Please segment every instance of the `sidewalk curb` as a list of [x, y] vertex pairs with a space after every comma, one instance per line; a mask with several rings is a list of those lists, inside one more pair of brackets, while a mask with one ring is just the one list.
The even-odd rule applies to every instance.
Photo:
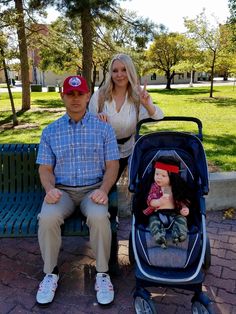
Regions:
[[210, 173], [209, 177], [210, 187], [209, 186], [210, 191], [208, 195], [206, 197], [206, 206], [207, 210], [221, 210], [231, 208], [231, 207], [236, 208], [236, 171], [232, 171], [234, 172], [222, 172]]

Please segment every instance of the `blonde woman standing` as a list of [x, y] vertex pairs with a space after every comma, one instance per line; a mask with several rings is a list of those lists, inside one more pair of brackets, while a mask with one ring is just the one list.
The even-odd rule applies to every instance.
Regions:
[[92, 95], [89, 104], [89, 111], [93, 113], [98, 114], [100, 119], [111, 124], [115, 131], [117, 139], [120, 155], [120, 167], [117, 182], [128, 163], [128, 159], [131, 154], [135, 139], [136, 123], [141, 120], [149, 117], [158, 120], [163, 118], [163, 112], [159, 107], [154, 105], [150, 96], [146, 90], [146, 83], [143, 89], [140, 87], [135, 67], [131, 58], [125, 54], [116, 54], [111, 61], [107, 78], [104, 85]]

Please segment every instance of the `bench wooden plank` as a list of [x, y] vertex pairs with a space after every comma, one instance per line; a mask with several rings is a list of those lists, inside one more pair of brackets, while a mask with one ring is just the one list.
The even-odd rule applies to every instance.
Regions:
[[[38, 166], [35, 161], [37, 156], [38, 144], [0, 144], [0, 237], [36, 237], [38, 228], [37, 217], [40, 211], [44, 196], [44, 191], [41, 185], [38, 173]], [[83, 236], [88, 235], [88, 228], [83, 217], [78, 210], [72, 216], [67, 219], [62, 227], [62, 235], [69, 236]], [[117, 192], [114, 188], [109, 197], [109, 210], [111, 214], [111, 226], [113, 233], [116, 233], [117, 227], [116, 217], [117, 213]]]

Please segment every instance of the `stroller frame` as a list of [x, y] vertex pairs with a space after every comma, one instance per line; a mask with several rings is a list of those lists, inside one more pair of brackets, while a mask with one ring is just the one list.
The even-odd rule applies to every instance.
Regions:
[[[133, 296], [135, 309], [136, 313], [149, 313], [153, 314], [157, 313], [156, 308], [149, 291], [144, 288], [151, 287], [161, 287], [178, 288], [193, 291], [194, 295], [191, 300], [192, 304], [192, 313], [197, 314], [207, 313], [214, 314], [212, 301], [202, 290], [202, 285], [205, 275], [202, 269], [206, 270], [210, 267], [211, 261], [210, 242], [206, 230], [206, 212], [204, 195], [207, 195], [209, 190], [208, 183], [208, 171], [205, 153], [202, 147], [201, 142], [203, 138], [202, 133], [202, 124], [199, 119], [192, 117], [176, 117], [166, 117], [161, 120], [156, 121], [152, 119], [146, 119], [141, 121], [137, 124], [136, 137], [136, 142], [131, 159], [129, 174], [129, 191], [135, 193], [138, 180], [137, 176], [138, 168], [133, 160], [137, 159], [136, 151], [140, 141], [143, 142], [151, 135], [147, 134], [142, 136], [139, 134], [142, 124], [149, 123], [158, 123], [162, 121], [190, 121], [196, 123], [198, 127], [198, 135], [181, 132], [171, 131], [163, 131], [151, 133], [151, 134], [164, 135], [170, 136], [175, 135], [185, 136], [194, 140], [200, 148], [201, 152], [202, 165], [202, 169], [198, 169], [200, 178], [200, 189], [199, 202], [201, 222], [201, 253], [195, 269], [183, 271], [183, 273], [176, 276], [167, 275], [162, 275], [161, 270], [156, 274], [149, 272], [151, 268], [143, 262], [137, 250], [136, 243], [136, 217], [134, 212], [132, 216], [132, 228], [129, 241], [129, 254], [130, 262], [135, 264], [135, 272], [136, 284]], [[175, 151], [171, 147], [169, 151]]]

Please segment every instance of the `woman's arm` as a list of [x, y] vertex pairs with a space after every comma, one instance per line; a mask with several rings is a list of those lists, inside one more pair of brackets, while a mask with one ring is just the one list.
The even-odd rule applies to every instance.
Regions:
[[106, 114], [102, 112], [98, 113], [98, 99], [99, 93], [97, 90], [92, 96], [90, 99], [89, 106], [88, 105], [88, 110], [92, 113], [96, 114], [99, 118], [101, 120], [105, 122], [109, 121], [108, 120], [108, 118]]
[[95, 92], [94, 92], [90, 99], [88, 107], [88, 110], [92, 113], [97, 114], [98, 112], [98, 91], [97, 91]]
[[151, 97], [147, 91], [146, 90], [146, 86], [147, 84], [145, 82], [143, 89], [140, 86], [139, 88], [139, 92], [140, 100], [141, 104], [139, 117], [139, 121], [146, 118], [152, 118], [156, 120], [162, 119], [164, 116], [163, 112], [158, 106], [154, 105]]

